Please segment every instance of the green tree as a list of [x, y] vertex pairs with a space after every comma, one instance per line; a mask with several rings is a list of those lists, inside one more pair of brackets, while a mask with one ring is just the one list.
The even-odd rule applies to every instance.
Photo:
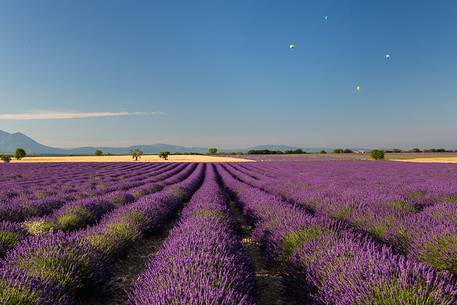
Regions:
[[0, 160], [6, 163], [9, 163], [11, 161], [12, 157], [9, 155], [0, 155]]
[[162, 152], [160, 152], [159, 155], [159, 157], [165, 160], [167, 160], [169, 155], [170, 155], [170, 152], [166, 151]]
[[407, 152], [419, 153], [423, 152], [420, 150], [422, 149], [416, 148], [412, 148], [414, 149], [411, 149]]
[[138, 161], [144, 153], [139, 149], [137, 148], [132, 150], [131, 149], [130, 154], [135, 161]]
[[371, 153], [371, 157], [376, 160], [380, 160], [384, 159], [384, 152], [385, 151], [376, 149], [369, 152]]
[[339, 148], [338, 149], [334, 149], [333, 152], [333, 153], [340, 154], [338, 153], [342, 153], [345, 151], [343, 149]]
[[20, 160], [26, 156], [26, 152], [25, 150], [21, 148], [18, 148], [14, 151], [13, 156], [16, 160]]
[[286, 154], [303, 154], [307, 153], [305, 152], [301, 149], [297, 149], [293, 150], [287, 150], [283, 152]]
[[95, 156], [102, 156], [103, 155], [103, 151], [99, 149], [95, 150], [95, 154], [94, 152]]
[[321, 149], [320, 154], [326, 154], [328, 153], [324, 150], [322, 150]]
[[218, 150], [217, 148], [208, 148], [208, 153], [211, 154], [216, 154]]

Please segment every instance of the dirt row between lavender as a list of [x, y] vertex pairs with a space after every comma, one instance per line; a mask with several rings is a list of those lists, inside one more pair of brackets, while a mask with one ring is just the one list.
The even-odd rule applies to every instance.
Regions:
[[246, 250], [255, 269], [256, 283], [256, 290], [254, 295], [255, 301], [257, 305], [305, 305], [305, 301], [300, 301], [286, 285], [284, 279], [284, 269], [276, 264], [268, 262], [262, 252], [260, 245], [250, 238], [253, 228], [246, 220], [236, 202], [232, 200], [230, 202], [230, 208], [236, 217], [240, 232], [241, 241]]
[[122, 305], [126, 303], [127, 298], [138, 278], [146, 269], [149, 262], [166, 239], [170, 231], [175, 225], [179, 218], [180, 212], [177, 212], [162, 230], [161, 232], [150, 233], [136, 243], [129, 249], [125, 255], [120, 258], [113, 264], [112, 269], [113, 276], [108, 284], [99, 291], [99, 293], [95, 292], [89, 295], [82, 295], [81, 305]]

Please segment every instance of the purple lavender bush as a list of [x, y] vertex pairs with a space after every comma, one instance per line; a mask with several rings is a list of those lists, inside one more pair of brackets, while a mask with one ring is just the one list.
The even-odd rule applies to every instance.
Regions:
[[28, 235], [27, 231], [19, 224], [4, 221], [0, 223], [0, 257], [3, 257], [7, 251], [15, 247], [17, 243], [26, 238]]
[[452, 305], [457, 299], [457, 287], [453, 285], [451, 277], [446, 274], [438, 274], [432, 269], [419, 264], [413, 263], [395, 255], [387, 247], [379, 248], [372, 242], [347, 233], [342, 235], [328, 233], [313, 241], [304, 243], [291, 259], [290, 276], [295, 284], [303, 283], [302, 289], [309, 292], [314, 300], [320, 304], [335, 304], [339, 305], [360, 304], [441, 304]]
[[57, 233], [40, 236], [30, 237], [22, 241], [12, 250], [7, 253], [2, 264], [5, 269], [17, 269], [23, 271], [29, 276], [34, 277], [38, 277], [46, 281], [51, 281], [63, 287], [66, 291], [75, 292], [84, 287], [90, 286], [95, 287], [101, 284], [108, 278], [109, 270], [107, 270], [104, 258], [91, 247], [86, 244], [79, 241], [73, 236], [63, 233]]
[[47, 281], [37, 277], [29, 276], [25, 271], [12, 268], [0, 268], [0, 304], [9, 305], [53, 305], [57, 304], [62, 305], [76, 305], [77, 303], [76, 298], [65, 292], [63, 288], [49, 281]]

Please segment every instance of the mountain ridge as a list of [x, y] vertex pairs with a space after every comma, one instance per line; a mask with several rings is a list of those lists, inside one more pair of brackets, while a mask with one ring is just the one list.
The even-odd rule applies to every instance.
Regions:
[[[48, 146], [42, 144], [34, 140], [21, 132], [10, 133], [0, 130], [0, 153], [10, 153], [19, 147], [25, 149], [29, 155], [93, 155], [96, 149], [102, 150], [103, 152], [117, 155], [128, 154], [130, 150], [137, 148], [141, 150], [146, 154], [156, 154], [162, 151], [169, 151], [173, 153], [207, 153], [209, 147], [187, 146], [182, 146], [162, 143], [150, 144], [134, 145], [126, 147], [97, 147], [89, 146], [65, 149]], [[228, 149], [220, 148], [219, 152], [246, 152], [250, 150], [293, 150], [301, 147], [285, 145], [259, 145], [253, 147]], [[331, 150], [328, 148], [301, 148], [309, 152], [314, 152], [322, 150]]]

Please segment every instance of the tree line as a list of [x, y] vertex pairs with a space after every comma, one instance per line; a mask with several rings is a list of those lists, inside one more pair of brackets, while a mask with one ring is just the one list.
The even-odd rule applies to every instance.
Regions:
[[[457, 152], [457, 150], [449, 150], [442, 148], [421, 149], [417, 148], [407, 150], [395, 149], [380, 150], [376, 149], [370, 151], [371, 157], [376, 160], [384, 159], [384, 153], [434, 153]], [[284, 154], [309, 154], [302, 149], [286, 150], [284, 151], [263, 149], [261, 150], [249, 150], [247, 154], [260, 155], [269, 154], [269, 155]], [[0, 160], [7, 163], [11, 162], [12, 159], [20, 160], [27, 156], [27, 154], [25, 150], [21, 148], [17, 148], [12, 154], [0, 154]], [[205, 155], [202, 153], [195, 153], [189, 152], [177, 153], [173, 153], [166, 151], [157, 153], [161, 159], [168, 160], [170, 155]], [[129, 155], [136, 161], [140, 160], [145, 153], [141, 150], [137, 148], [130, 151]], [[338, 148], [331, 151], [335, 154], [341, 154], [354, 153], [353, 149], [344, 148]], [[213, 155], [218, 153], [218, 148], [208, 148], [207, 154]], [[105, 155], [102, 150], [96, 149], [94, 153], [95, 156], [103, 156]], [[225, 155], [233, 155], [235, 154], [242, 155], [247, 153], [239, 152], [224, 152]], [[327, 154], [327, 150], [321, 150], [319, 154]], [[113, 154], [107, 153], [106, 155], [109, 156]]]

